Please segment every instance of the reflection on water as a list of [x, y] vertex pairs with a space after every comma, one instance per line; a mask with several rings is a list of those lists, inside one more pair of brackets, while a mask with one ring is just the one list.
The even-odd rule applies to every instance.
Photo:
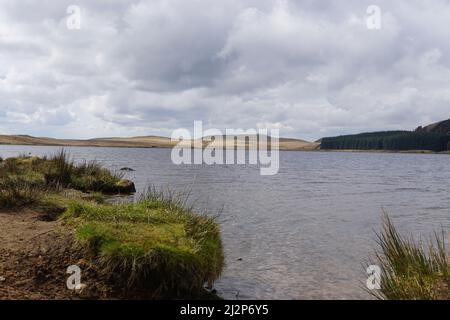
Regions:
[[[174, 166], [170, 160], [170, 149], [67, 148], [76, 160], [99, 160], [110, 168], [117, 170], [123, 167], [131, 167], [137, 171], [125, 173], [142, 192], [148, 184], [183, 191], [191, 189], [191, 199], [197, 208], [215, 213], [221, 210], [220, 216], [227, 261], [227, 267], [217, 286], [219, 293], [226, 298], [295, 299], [310, 299], [314, 298], [337, 299], [368, 298], [362, 286], [366, 279], [362, 265], [373, 251], [374, 231], [379, 227], [381, 210], [385, 208], [402, 230], [424, 235], [441, 226], [450, 227], [450, 155], [300, 152], [280, 152], [280, 173], [275, 176], [260, 176], [256, 166]], [[21, 154], [46, 155], [56, 152], [56, 147], [0, 146], [0, 156], [4, 158]]]

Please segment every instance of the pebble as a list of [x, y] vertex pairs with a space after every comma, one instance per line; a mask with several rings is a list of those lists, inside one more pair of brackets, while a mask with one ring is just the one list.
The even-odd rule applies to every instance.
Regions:
[[78, 284], [75, 288], [76, 291], [82, 292], [87, 286], [86, 284]]

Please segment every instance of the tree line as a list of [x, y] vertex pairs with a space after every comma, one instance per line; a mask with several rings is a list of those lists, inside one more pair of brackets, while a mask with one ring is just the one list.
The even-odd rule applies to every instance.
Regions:
[[390, 150], [394, 151], [411, 150], [426, 150], [439, 152], [440, 151], [450, 150], [450, 134], [404, 131], [386, 131], [384, 132], [362, 133], [362, 134], [323, 138], [321, 144], [321, 149], [342, 149], [373, 150]]

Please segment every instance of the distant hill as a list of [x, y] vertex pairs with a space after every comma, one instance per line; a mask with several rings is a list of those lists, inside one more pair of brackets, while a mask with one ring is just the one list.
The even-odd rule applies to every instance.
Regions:
[[169, 138], [159, 137], [144, 137], [122, 138], [105, 138], [85, 140], [57, 139], [45, 137], [34, 137], [26, 135], [0, 135], [0, 144], [7, 145], [32, 145], [55, 146], [73, 146], [108, 147], [140, 147], [145, 148], [166, 147], [170, 147], [174, 145]]
[[[57, 139], [45, 137], [34, 137], [26, 135], [0, 135], [0, 145], [31, 145], [54, 146], [59, 146], [63, 147], [67, 146], [90, 147], [108, 147], [143, 148], [173, 148], [177, 143], [171, 141], [171, 139], [166, 137], [150, 136], [123, 138], [118, 137], [104, 138], [100, 138], [85, 140], [61, 139]], [[318, 148], [320, 144], [297, 139], [280, 138], [280, 150], [289, 151], [305, 151], [314, 150]], [[226, 145], [230, 145], [231, 140], [227, 139]], [[209, 142], [204, 142], [203, 145], [207, 146]], [[190, 145], [188, 141], [186, 145]], [[249, 146], [247, 142], [245, 146]]]
[[438, 133], [441, 134], [450, 134], [450, 119], [431, 124], [427, 126], [423, 127], [419, 127], [414, 131], [417, 132]]

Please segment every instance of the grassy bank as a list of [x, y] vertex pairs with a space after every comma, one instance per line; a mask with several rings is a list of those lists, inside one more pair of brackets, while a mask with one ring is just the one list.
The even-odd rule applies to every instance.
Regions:
[[450, 299], [450, 259], [449, 254], [445, 245], [444, 232], [440, 234], [436, 233], [434, 237], [429, 241], [425, 247], [423, 243], [416, 242], [412, 237], [407, 238], [399, 234], [389, 217], [384, 214], [382, 230], [378, 237], [378, 249], [376, 253], [376, 259], [371, 264], [378, 265], [381, 269], [381, 290], [370, 292], [379, 299], [398, 300], [446, 300]]
[[219, 228], [213, 219], [198, 215], [176, 202], [155, 193], [150, 193], [135, 204], [108, 205], [91, 202], [71, 202], [62, 217], [67, 224], [76, 228], [77, 243], [82, 247], [86, 256], [101, 268], [101, 274], [120, 287], [135, 290], [146, 290], [156, 297], [180, 297], [201, 294], [206, 283], [211, 286], [220, 275], [224, 261]]
[[150, 191], [135, 203], [121, 204], [109, 204], [104, 202], [104, 195], [114, 193], [129, 193], [134, 191], [134, 187], [119, 174], [114, 174], [96, 163], [74, 164], [63, 151], [50, 158], [22, 157], [3, 160], [0, 164], [0, 209], [13, 209], [17, 211], [31, 209], [43, 212], [40, 216], [51, 221], [57, 220], [73, 239], [73, 248], [84, 265], [95, 271], [90, 273], [95, 275], [95, 282], [101, 282], [108, 292], [114, 292], [114, 297], [125, 297], [166, 298], [189, 297], [194, 298], [205, 294], [204, 285], [211, 285], [220, 276], [224, 262], [219, 226], [213, 218], [197, 214], [182, 202], [161, 193]]

